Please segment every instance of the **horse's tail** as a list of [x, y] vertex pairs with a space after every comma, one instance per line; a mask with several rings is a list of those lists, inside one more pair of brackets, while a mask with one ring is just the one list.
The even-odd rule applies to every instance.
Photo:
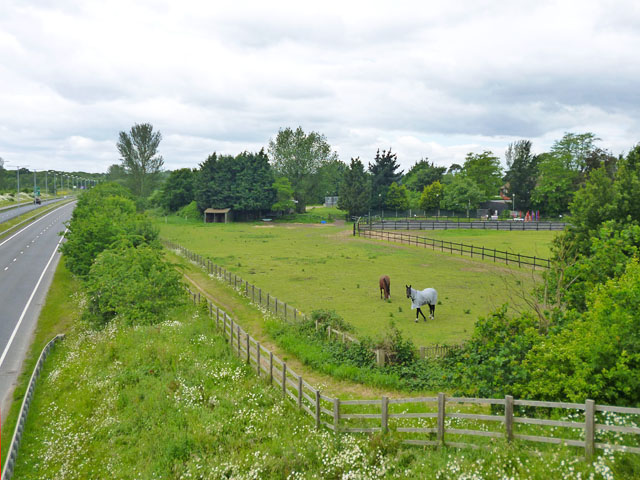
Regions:
[[385, 275], [381, 279], [384, 286], [385, 293], [385, 297], [388, 298], [390, 295], [390, 279], [389, 277]]

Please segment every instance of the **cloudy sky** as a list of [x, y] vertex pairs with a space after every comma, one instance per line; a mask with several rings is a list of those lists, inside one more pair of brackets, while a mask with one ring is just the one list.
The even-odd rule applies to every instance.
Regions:
[[463, 162], [466, 153], [489, 149], [501, 157], [510, 141], [532, 139], [536, 153], [544, 151], [565, 132], [594, 132], [601, 140], [598, 144], [616, 154], [626, 152], [640, 140], [640, 1], [616, 1], [394, 1], [284, 2], [124, 0], [1, 0], [0, 5], [0, 154], [9, 169], [28, 164], [29, 168], [101, 172], [120, 160], [115, 146], [119, 132], [148, 121], [164, 135], [160, 148], [167, 169], [198, 166], [212, 152], [231, 154], [264, 148], [280, 128], [301, 126], [304, 130], [322, 132], [344, 162], [356, 156], [369, 163], [378, 148], [392, 148], [405, 170], [425, 156], [442, 166]]

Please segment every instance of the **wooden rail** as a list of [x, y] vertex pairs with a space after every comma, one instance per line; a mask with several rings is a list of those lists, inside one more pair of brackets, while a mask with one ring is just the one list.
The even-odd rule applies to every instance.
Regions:
[[[209, 315], [234, 352], [270, 384], [282, 390], [282, 394], [289, 398], [314, 419], [317, 428], [325, 427], [336, 432], [367, 433], [393, 431], [406, 445], [440, 445], [475, 448], [492, 438], [504, 438], [508, 441], [518, 440], [578, 447], [584, 449], [586, 460], [592, 459], [597, 449], [603, 449], [640, 454], [640, 427], [624, 425], [611, 425], [603, 423], [607, 412], [625, 416], [635, 422], [640, 416], [640, 408], [636, 408], [596, 405], [593, 400], [577, 403], [516, 400], [509, 396], [498, 399], [451, 397], [441, 392], [435, 397], [391, 398], [384, 396], [379, 399], [356, 400], [352, 399], [344, 400], [323, 395], [320, 390], [313, 387], [276, 355], [264, 347], [218, 306], [206, 300]], [[557, 412], [578, 411], [581, 417], [579, 421], [555, 420], [547, 418], [530, 418], [521, 413], [537, 408]], [[483, 408], [488, 412], [501, 408], [502, 413], [492, 414], [464, 413], [459, 406]], [[198, 293], [188, 290], [194, 303], [203, 300]], [[632, 444], [611, 443], [622, 435]], [[571, 430], [563, 436], [551, 436], [558, 429]], [[616, 439], [608, 433], [615, 432]]]
[[515, 231], [560, 231], [565, 229], [568, 224], [564, 222], [557, 222], [515, 221], [509, 220], [505, 221], [497, 220], [470, 220], [457, 218], [457, 221], [443, 220], [384, 220], [367, 223], [363, 220], [359, 225], [363, 228], [378, 230], [437, 230], [460, 229], [473, 229]]
[[414, 245], [419, 247], [437, 249], [443, 252], [447, 252], [453, 255], [466, 255], [487, 260], [499, 261], [520, 267], [527, 266], [531, 266], [534, 268], [551, 268], [551, 261], [548, 259], [524, 255], [482, 247], [447, 241], [392, 231], [381, 231], [369, 229], [363, 225], [359, 225], [357, 231], [358, 235], [362, 237], [379, 239], [403, 244]]

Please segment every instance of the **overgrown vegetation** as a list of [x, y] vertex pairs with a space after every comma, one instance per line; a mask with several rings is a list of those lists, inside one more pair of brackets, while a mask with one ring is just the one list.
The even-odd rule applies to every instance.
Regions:
[[67, 240], [62, 246], [65, 262], [70, 271], [84, 279], [88, 300], [86, 315], [92, 325], [103, 327], [117, 315], [126, 318], [125, 323], [157, 323], [163, 320], [170, 309], [180, 303], [182, 299], [179, 274], [163, 261], [156, 231], [144, 214], [138, 214], [124, 187], [114, 184], [102, 184], [81, 195], [68, 227]]
[[490, 396], [499, 396], [509, 393], [528, 398], [582, 402], [589, 397], [600, 403], [635, 406], [640, 402], [640, 318], [637, 313], [640, 309], [640, 268], [637, 263], [640, 243], [640, 144], [618, 163], [618, 168], [613, 175], [604, 167], [593, 171], [584, 188], [579, 191], [571, 205], [573, 222], [571, 228], [556, 239], [554, 247], [554, 266], [545, 274], [545, 283], [538, 288], [535, 308], [537, 319], [527, 314], [512, 318], [500, 313], [478, 322], [473, 340], [461, 354], [467, 366], [464, 383], [469, 394], [479, 393]]

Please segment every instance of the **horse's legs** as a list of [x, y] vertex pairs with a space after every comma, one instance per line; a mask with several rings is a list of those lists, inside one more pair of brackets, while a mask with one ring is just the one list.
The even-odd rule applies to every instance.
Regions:
[[418, 307], [416, 311], [416, 318], [415, 322], [418, 322], [418, 316], [419, 314], [422, 315], [424, 320], [426, 321], [426, 318], [421, 310], [422, 309]]
[[434, 320], [435, 316], [435, 305], [431, 305], [431, 304], [429, 305], [430, 311], [430, 319], [433, 320]]

